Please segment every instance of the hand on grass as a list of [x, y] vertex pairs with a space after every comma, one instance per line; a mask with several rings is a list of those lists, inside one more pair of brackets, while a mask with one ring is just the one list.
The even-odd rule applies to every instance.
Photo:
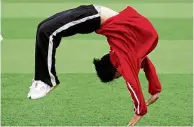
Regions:
[[[139, 121], [141, 121], [139, 120], [143, 117], [142, 116], [135, 114], [134, 114], [131, 121], [129, 122], [128, 126], [135, 126], [135, 124]], [[148, 99], [147, 103], [147, 107], [148, 106], [154, 103], [159, 97], [159, 93], [153, 95]]]

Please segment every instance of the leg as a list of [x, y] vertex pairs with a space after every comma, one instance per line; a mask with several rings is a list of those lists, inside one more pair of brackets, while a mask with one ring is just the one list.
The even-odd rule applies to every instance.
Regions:
[[100, 27], [100, 16], [93, 6], [91, 5], [87, 5], [89, 6], [81, 6], [74, 9], [73, 9], [59, 13], [49, 18], [51, 20], [46, 20], [41, 23], [38, 27], [37, 34], [36, 42], [36, 46], [35, 71], [35, 80], [40, 80], [51, 86], [53, 86], [59, 83], [58, 79], [56, 75], [55, 66], [55, 55], [56, 49], [58, 46], [62, 37], [66, 37], [71, 36], [77, 33], [89, 33], [94, 31], [98, 28]]
[[[87, 33], [92, 32], [97, 29], [95, 28], [99, 26], [100, 26], [100, 16], [93, 6], [91, 5], [87, 5], [89, 6], [81, 6], [77, 8], [65, 11], [57, 14], [45, 20], [38, 25], [37, 33], [36, 37], [35, 58], [35, 77], [34, 75], [35, 82], [39, 81], [39, 86], [43, 86], [45, 87], [45, 91], [46, 93], [59, 83], [59, 81], [56, 73], [55, 64], [55, 58], [56, 50], [60, 43], [62, 37], [66, 37], [74, 35], [77, 33]], [[33, 83], [35, 87], [31, 87], [33, 88], [35, 92], [29, 92], [29, 97], [33, 93], [37, 94], [38, 92], [42, 92], [40, 88], [38, 86], [37, 88], [37, 83]], [[41, 97], [45, 96], [45, 94], [41, 94]], [[95, 27], [91, 27], [91, 25], [93, 26]], [[88, 27], [86, 26], [89, 25]]]
[[[37, 33], [37, 37], [35, 51], [35, 73], [34, 80], [40, 80], [50, 86], [52, 86], [51, 87], [56, 85], [60, 83], [59, 82], [58, 78], [56, 74], [55, 67], [55, 57], [57, 45], [58, 44], [60, 43], [60, 39], [55, 39], [55, 43], [51, 43], [53, 44], [52, 47], [48, 44], [51, 44], [45, 41], [49, 41], [49, 40], [45, 33], [42, 33], [44, 28], [42, 27], [40, 27]], [[48, 66], [48, 59], [52, 60], [51, 65], [49, 65]], [[52, 68], [49, 71], [49, 66]], [[49, 53], [50, 51], [50, 55]], [[53, 79], [53, 83], [52, 81]]]
[[64, 25], [71, 21], [71, 20], [67, 12], [69, 12], [69, 10], [57, 14], [45, 20], [38, 25], [37, 33], [36, 38], [35, 58], [35, 74], [34, 79], [36, 80], [40, 80], [50, 86], [52, 87], [60, 83], [59, 82], [57, 75], [56, 76], [55, 61], [56, 49], [59, 45], [62, 37], [61, 33], [63, 32], [63, 36], [71, 36], [77, 33], [76, 32], [76, 31], [71, 29], [67, 29], [64, 31], [60, 31], [62, 32], [55, 35], [53, 35], [53, 33]]
[[[30, 88], [30, 90], [27, 97], [31, 99], [38, 99], [47, 95], [55, 86], [59, 84], [59, 81], [56, 73], [55, 64], [55, 60], [56, 50], [60, 43], [62, 36], [60, 32], [58, 33], [54, 32], [56, 31], [64, 25], [68, 23], [70, 21], [70, 17], [69, 16], [66, 12], [63, 12], [53, 16], [50, 18], [45, 20], [38, 25], [35, 48], [35, 71], [34, 80]], [[74, 34], [77, 32], [68, 32], [72, 30], [68, 29], [64, 31], [63, 32], [67, 33], [64, 35], [69, 36]]]
[[56, 49], [60, 42], [61, 38], [60, 36], [56, 36], [53, 40], [54, 43], [50, 43], [49, 38], [47, 34], [48, 31], [48, 33], [50, 32], [45, 29], [47, 28], [46, 25], [54, 20], [54, 18], [51, 19], [40, 23], [37, 30], [36, 40], [35, 49], [35, 71], [34, 80], [30, 88], [30, 90], [27, 97], [31, 99], [38, 99], [45, 96], [53, 89], [55, 85], [59, 84], [59, 82], [58, 78], [56, 74], [55, 67], [55, 59]]
[[162, 88], [161, 89], [161, 84], [160, 82], [154, 66], [150, 59], [147, 57], [145, 57], [142, 62], [142, 66], [141, 66], [143, 69], [145, 73], [146, 77], [148, 81], [148, 92], [153, 96], [148, 100], [147, 105], [149, 105], [155, 102], [158, 98]]

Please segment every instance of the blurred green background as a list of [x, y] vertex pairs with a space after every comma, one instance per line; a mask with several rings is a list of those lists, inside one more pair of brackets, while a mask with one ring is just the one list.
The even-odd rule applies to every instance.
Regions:
[[[78, 35], [63, 39], [57, 51], [57, 71], [62, 84], [52, 94], [45, 98], [37, 101], [31, 101], [26, 98], [29, 86], [33, 77], [34, 69], [34, 47], [36, 32], [36, 28], [39, 22], [48, 17], [60, 11], [75, 7], [84, 4], [97, 4], [105, 6], [117, 11], [120, 11], [127, 6], [132, 6], [151, 21], [158, 31], [160, 38], [159, 43], [155, 51], [149, 55], [155, 64], [163, 86], [163, 91], [161, 94], [161, 99], [154, 105], [149, 108], [149, 112], [145, 117], [138, 125], [192, 125], [193, 121], [192, 110], [193, 112], [192, 99], [192, 94], [193, 90], [192, 83], [193, 59], [192, 61], [193, 47], [193, 35], [192, 30], [193, 26], [192, 13], [192, 0], [113, 0], [106, 0], [102, 1], [92, 0], [78, 0], [74, 1], [68, 0], [2, 0], [2, 34], [4, 38], [2, 42], [2, 106], [2, 125], [19, 125], [17, 126], [26, 125], [58, 125], [62, 126], [67, 125], [117, 125], [121, 126], [127, 125], [133, 113], [133, 105], [131, 102], [129, 94], [122, 79], [120, 79], [113, 83], [105, 85], [99, 82], [94, 72], [92, 61], [93, 57], [99, 57], [108, 52], [109, 48], [105, 37], [94, 34], [96, 33], [85, 35]], [[147, 89], [147, 82], [144, 77], [144, 73], [140, 73], [140, 77], [146, 100], [148, 98]]]

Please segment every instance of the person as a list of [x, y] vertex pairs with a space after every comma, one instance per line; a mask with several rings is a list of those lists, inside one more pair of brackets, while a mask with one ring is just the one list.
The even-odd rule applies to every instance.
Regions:
[[[56, 50], [60, 43], [62, 37], [68, 37], [77, 34], [86, 34], [94, 32], [107, 37], [108, 44], [110, 45], [110, 52], [99, 59], [94, 58], [93, 62], [97, 75], [102, 82], [109, 82], [122, 76], [126, 80], [126, 85], [131, 95], [134, 105], [134, 115], [128, 125], [135, 125], [147, 112], [147, 106], [155, 102], [158, 98], [161, 91], [161, 84], [157, 75], [155, 68], [153, 64], [147, 55], [155, 48], [158, 42], [158, 35], [155, 29], [149, 20], [137, 12], [136, 10], [129, 6], [119, 13], [109, 8], [98, 5], [82, 5], [75, 8], [60, 12], [46, 19], [39, 24], [37, 29], [35, 51], [35, 75], [27, 97], [31, 99], [38, 99], [45, 96], [60, 83], [55, 68], [55, 58]], [[142, 92], [138, 76], [140, 69], [144, 70], [148, 83], [148, 92], [152, 95], [146, 103]]]

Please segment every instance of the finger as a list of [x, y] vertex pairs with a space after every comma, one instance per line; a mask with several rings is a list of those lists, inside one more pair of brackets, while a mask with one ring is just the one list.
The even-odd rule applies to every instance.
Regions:
[[131, 122], [127, 125], [130, 126], [134, 126], [134, 122]]

